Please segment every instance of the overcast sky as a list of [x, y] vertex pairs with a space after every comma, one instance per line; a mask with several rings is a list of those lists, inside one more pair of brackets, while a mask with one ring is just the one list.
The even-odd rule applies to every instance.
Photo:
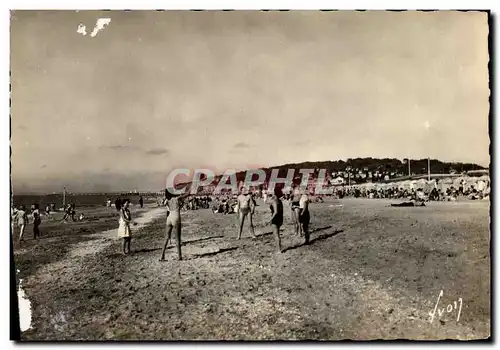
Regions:
[[[217, 171], [304, 161], [345, 159], [351, 157], [437, 158], [444, 161], [464, 161], [489, 166], [487, 14], [474, 12], [244, 12], [136, 11], [128, 12], [58, 11], [18, 12], [11, 15], [12, 125], [12, 172], [14, 191], [55, 191], [65, 185], [76, 191], [162, 188], [166, 174], [174, 167], [208, 167]], [[99, 18], [110, 18], [111, 22], [94, 37], [89, 36]], [[80, 23], [86, 26], [87, 35], [76, 32]]]

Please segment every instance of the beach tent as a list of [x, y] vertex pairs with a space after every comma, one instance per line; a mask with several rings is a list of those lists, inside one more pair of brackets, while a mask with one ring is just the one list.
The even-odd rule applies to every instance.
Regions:
[[476, 179], [476, 183], [474, 186], [477, 190], [481, 191], [485, 191], [490, 185], [490, 180], [489, 176], [485, 175], [482, 176], [477, 178]]
[[435, 179], [430, 181], [425, 181], [424, 185], [423, 186], [424, 193], [429, 194], [433, 189], [437, 187]]
[[461, 177], [463, 176], [452, 179], [452, 184], [454, 188], [459, 188], [462, 184], [462, 182], [465, 186], [470, 178], [466, 177]]
[[443, 184], [452, 185], [454, 180], [453, 178], [445, 178], [439, 181], [439, 182]]
[[398, 188], [401, 189], [406, 190], [410, 190], [411, 186], [411, 181], [407, 180], [405, 180], [398, 183]]
[[419, 188], [419, 182], [416, 180], [411, 180], [410, 183], [410, 189], [415, 190]]
[[480, 189], [483, 190], [487, 187], [490, 186], [490, 177], [488, 175], [484, 175], [478, 178], [478, 186], [484, 186], [484, 189]]
[[387, 190], [391, 188], [392, 188], [392, 184], [390, 183], [384, 183], [386, 184], [382, 184], [382, 188], [383, 190]]

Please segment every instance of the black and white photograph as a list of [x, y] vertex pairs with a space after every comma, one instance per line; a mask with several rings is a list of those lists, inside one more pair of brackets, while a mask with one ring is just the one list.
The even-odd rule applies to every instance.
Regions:
[[492, 332], [491, 157], [490, 12], [481, 10], [394, 11], [248, 10], [10, 10], [10, 268], [14, 305], [10, 310], [20, 341], [258, 341], [489, 340]]

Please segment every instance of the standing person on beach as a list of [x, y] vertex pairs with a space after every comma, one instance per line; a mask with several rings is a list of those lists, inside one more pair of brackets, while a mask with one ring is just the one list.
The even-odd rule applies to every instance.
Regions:
[[178, 260], [182, 260], [181, 245], [181, 219], [180, 210], [182, 206], [181, 200], [189, 194], [185, 194], [180, 196], [175, 196], [171, 194], [167, 189], [165, 192], [165, 199], [164, 204], [167, 208], [166, 232], [164, 244], [161, 255], [160, 261], [165, 261], [165, 255], [168, 244], [170, 242], [172, 230], [175, 230], [177, 251], [178, 255]]
[[271, 199], [270, 208], [272, 216], [271, 215], [270, 224], [271, 224], [277, 245], [278, 251], [280, 253], [282, 252], [280, 235], [279, 231], [283, 223], [283, 204], [280, 198], [281, 198], [282, 194], [280, 189], [276, 188], [274, 190], [274, 195], [271, 195]]
[[39, 225], [41, 224], [41, 218], [39, 208], [39, 204], [37, 203], [32, 206], [33, 210], [33, 214], [32, 212], [33, 218], [33, 229], [34, 239], [36, 239], [40, 237]]
[[300, 225], [301, 231], [305, 237], [305, 244], [309, 244], [309, 225], [310, 221], [309, 204], [310, 201], [308, 196], [305, 193], [301, 195], [299, 202], [299, 213], [298, 220]]
[[17, 214], [18, 210], [15, 205], [12, 205], [11, 210], [11, 232], [13, 236], [15, 232], [15, 228], [17, 219]]
[[71, 215], [71, 211], [72, 209], [71, 204], [68, 203], [68, 204], [65, 209], [65, 213], [61, 221], [66, 222], [66, 219], [70, 217]]
[[49, 204], [47, 204], [45, 209], [46, 217], [50, 220], [52, 219], [51, 214], [50, 216], [51, 210], [49, 209], [51, 209]]
[[20, 230], [19, 238], [19, 242], [25, 241], [24, 240], [23, 236], [26, 224], [28, 224], [28, 218], [25, 206], [21, 205], [19, 209], [14, 215], [14, 220], [12, 220], [16, 223]]
[[122, 206], [122, 201], [118, 196], [115, 201], [115, 207], [118, 213], [120, 213]]
[[262, 196], [264, 203], [267, 203], [268, 195], [267, 190], [263, 190], [262, 192]]
[[130, 201], [127, 198], [123, 203], [123, 207], [120, 206], [120, 214], [118, 232], [118, 237], [123, 239], [123, 254], [126, 255], [130, 253], [131, 233], [130, 225], [132, 220], [129, 208], [128, 209]]
[[76, 206], [75, 203], [71, 203], [70, 214], [73, 222], [77, 221], [76, 220], [75, 218], [76, 210], [75, 211]]
[[298, 185], [293, 190], [290, 203], [291, 207], [292, 214], [292, 218], [294, 225], [295, 230], [295, 234], [298, 235], [302, 236], [303, 235], [302, 228], [299, 221], [300, 211], [300, 206], [301, 192]]
[[143, 207], [143, 198], [141, 195], [139, 199], [140, 208], [142, 209]]
[[253, 220], [252, 216], [255, 209], [256, 204], [252, 196], [246, 188], [241, 188], [240, 194], [237, 198], [237, 208], [239, 223], [239, 227], [238, 240], [241, 239], [242, 232], [245, 219], [248, 215], [250, 226], [250, 232], [255, 239], [256, 237], [253, 224]]

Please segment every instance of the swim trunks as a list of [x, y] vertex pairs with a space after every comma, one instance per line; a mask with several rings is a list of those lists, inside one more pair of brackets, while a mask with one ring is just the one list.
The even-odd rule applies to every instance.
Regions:
[[308, 210], [303, 212], [299, 215], [299, 222], [303, 224], [309, 224], [310, 220], [310, 215]]
[[279, 226], [277, 227], [282, 226], [283, 222], [283, 216], [281, 215], [277, 215], [271, 220], [271, 224], [274, 225]]
[[244, 207], [246, 208], [239, 208], [239, 211], [244, 214], [245, 214], [245, 215], [250, 213], [250, 208], [248, 207]]

